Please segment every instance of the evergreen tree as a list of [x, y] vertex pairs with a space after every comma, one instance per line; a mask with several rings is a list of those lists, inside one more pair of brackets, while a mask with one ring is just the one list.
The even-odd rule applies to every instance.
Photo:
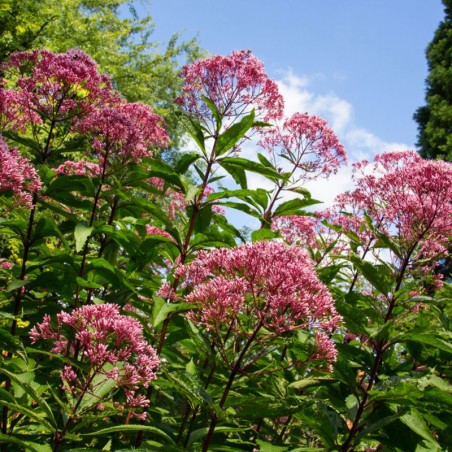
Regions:
[[452, 0], [442, 0], [445, 7], [445, 17], [436, 31], [433, 39], [427, 48], [426, 54], [428, 62], [429, 74], [426, 83], [426, 105], [419, 108], [413, 116], [418, 125], [418, 144], [422, 157], [431, 159], [440, 158], [448, 161], [452, 161]]

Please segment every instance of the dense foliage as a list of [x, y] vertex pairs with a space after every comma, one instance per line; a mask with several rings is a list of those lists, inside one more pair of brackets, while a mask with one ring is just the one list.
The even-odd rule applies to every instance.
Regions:
[[[169, 141], [163, 119], [144, 103], [126, 101], [90, 57], [77, 49], [61, 53], [36, 50], [15, 53], [4, 63], [0, 91], [0, 361], [1, 434], [2, 450], [58, 451], [62, 450], [265, 451], [354, 450], [447, 450], [451, 445], [451, 363], [450, 286], [436, 269], [446, 255], [452, 229], [452, 168], [448, 162], [424, 160], [413, 151], [391, 152], [354, 165], [355, 189], [338, 197], [332, 209], [313, 211], [316, 202], [302, 185], [310, 179], [327, 178], [346, 162], [345, 150], [325, 120], [305, 113], [283, 118], [283, 100], [274, 81], [267, 77], [262, 63], [247, 50], [200, 60], [182, 69], [183, 94], [177, 98], [175, 120], [191, 138], [192, 149], [171, 166], [156, 155]], [[232, 208], [254, 219], [258, 227], [246, 238], [226, 218]], [[250, 171], [266, 178], [272, 189], [248, 189]], [[243, 147], [255, 149], [255, 160], [243, 157]]]
[[452, 0], [442, 0], [445, 8], [445, 17], [438, 27], [433, 38], [426, 51], [429, 73], [426, 83], [426, 105], [419, 108], [415, 113], [414, 118], [418, 124], [418, 144], [422, 157], [431, 159], [440, 158], [448, 161], [452, 161], [452, 84]]

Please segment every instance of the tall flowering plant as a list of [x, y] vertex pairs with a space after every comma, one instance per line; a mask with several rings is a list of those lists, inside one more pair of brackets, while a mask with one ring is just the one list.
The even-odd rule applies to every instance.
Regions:
[[[32, 343], [42, 340], [48, 340], [53, 343], [52, 352], [65, 355], [69, 361], [60, 372], [63, 390], [67, 393], [69, 404], [68, 420], [61, 431], [56, 433], [56, 445], [62, 441], [70, 423], [75, 421], [94, 406], [101, 411], [110, 408], [128, 413], [128, 417], [146, 418], [146, 413], [142, 411], [149, 405], [149, 401], [143, 394], [139, 394], [140, 388], [147, 388], [151, 382], [157, 378], [156, 371], [159, 365], [159, 360], [153, 348], [147, 344], [143, 337], [141, 324], [135, 319], [120, 313], [117, 305], [107, 303], [102, 305], [94, 305], [84, 306], [69, 313], [63, 312], [57, 315], [57, 323], [53, 327], [51, 316], [45, 315], [43, 322], [33, 327], [30, 333]], [[121, 389], [124, 395], [123, 400], [115, 393], [117, 388]], [[70, 357], [75, 357], [75, 365], [70, 363]]]
[[[447, 256], [452, 226], [451, 204], [452, 194], [450, 183], [452, 174], [450, 164], [439, 161], [425, 161], [412, 151], [385, 153], [377, 156], [373, 164], [365, 161], [354, 164], [354, 177], [356, 188], [337, 197], [335, 209], [343, 213], [331, 221], [344, 236], [348, 237], [352, 252], [347, 258], [352, 264], [352, 277], [348, 292], [347, 300], [367, 313], [356, 324], [351, 320], [348, 325], [348, 338], [362, 343], [361, 347], [370, 349], [373, 356], [358, 378], [364, 389], [356, 396], [348, 425], [350, 429], [341, 446], [341, 450], [350, 450], [365, 425], [364, 419], [372, 406], [373, 391], [379, 386], [380, 375], [388, 371], [385, 362], [394, 359], [400, 363], [408, 361], [401, 345], [416, 339], [423, 340], [422, 332], [418, 337], [410, 333], [413, 317], [417, 326], [428, 317], [433, 324], [439, 321], [428, 311], [439, 307], [430, 304], [427, 295], [431, 294], [442, 285], [442, 275], [434, 271], [440, 259]], [[410, 426], [410, 416], [402, 417], [402, 422]], [[426, 435], [433, 445], [435, 441], [430, 435]], [[414, 349], [412, 344], [407, 347], [410, 352]], [[412, 415], [417, 416], [418, 412], [413, 408]]]
[[[334, 207], [322, 212], [306, 211], [315, 202], [303, 184], [334, 174], [347, 159], [341, 142], [324, 120], [306, 113], [282, 118], [283, 99], [261, 63], [249, 50], [206, 58], [183, 67], [176, 120], [187, 130], [190, 149], [170, 164], [158, 155], [168, 142], [164, 121], [148, 105], [126, 102], [88, 56], [75, 49], [58, 55], [43, 49], [14, 54], [3, 66], [0, 92], [0, 442], [5, 450], [199, 450], [381, 450], [445, 450], [448, 446], [447, 424], [450, 408], [449, 364], [451, 353], [449, 324], [450, 288], [438, 262], [447, 258], [451, 229], [451, 164], [425, 161], [412, 152], [391, 152], [354, 165], [355, 189], [338, 197]], [[248, 234], [227, 221], [231, 208], [254, 218], [258, 227]], [[249, 189], [249, 171], [266, 179], [267, 188]]]

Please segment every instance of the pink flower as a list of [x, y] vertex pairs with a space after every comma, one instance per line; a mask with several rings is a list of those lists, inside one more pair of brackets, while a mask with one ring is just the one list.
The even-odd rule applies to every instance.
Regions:
[[94, 153], [99, 157], [101, 164], [108, 162], [108, 166], [115, 163], [121, 165], [129, 161], [138, 162], [145, 157], [152, 157], [154, 148], [167, 146], [168, 136], [161, 124], [164, 119], [152, 112], [151, 107], [141, 103], [130, 103], [122, 102], [115, 105], [106, 106], [92, 111], [77, 124], [76, 128], [81, 132], [91, 136]]
[[39, 116], [33, 111], [24, 110], [20, 103], [20, 97], [17, 91], [7, 88], [6, 80], [0, 79], [0, 130], [7, 130], [22, 131], [26, 130], [27, 119], [31, 119], [31, 122], [40, 122]]
[[[220, 215], [225, 215], [225, 209], [222, 207], [218, 205], [214, 204], [211, 204], [212, 211]], [[207, 200], [207, 197], [215, 192], [215, 190], [214, 188], [210, 186], [206, 186], [203, 193], [203, 200]]]
[[321, 177], [327, 177], [331, 174], [335, 174], [340, 166], [346, 162], [346, 154], [344, 148], [332, 130], [322, 118], [299, 113], [295, 113], [291, 118], [286, 118], [282, 124], [275, 127], [262, 129], [262, 138], [259, 144], [270, 153], [276, 168], [286, 161], [290, 162], [293, 173], [293, 182], [306, 182]]
[[289, 216], [273, 217], [271, 228], [278, 231], [287, 243], [306, 247], [311, 247], [315, 246], [316, 233], [314, 229], [316, 224], [315, 220], [307, 216], [296, 216], [293, 215]]
[[127, 401], [126, 405], [137, 415], [134, 411], [135, 407], [147, 407], [150, 401], [138, 394], [140, 387], [148, 387], [151, 381], [157, 378], [155, 371], [159, 365], [159, 360], [153, 348], [147, 344], [143, 337], [141, 324], [135, 319], [119, 313], [119, 306], [112, 304], [84, 306], [69, 313], [63, 312], [57, 315], [57, 325], [53, 327], [50, 316], [46, 315], [42, 323], [32, 328], [30, 335], [32, 343], [41, 340], [50, 340], [54, 343], [51, 352], [73, 355], [77, 353], [80, 359], [89, 363], [89, 368], [84, 374], [70, 365], [66, 365], [62, 371], [61, 376], [65, 390], [71, 392], [73, 398], [82, 397], [86, 394], [94, 394], [96, 387], [93, 382], [97, 385], [109, 380], [114, 380], [116, 388], [122, 388], [126, 396]]
[[32, 112], [37, 112], [41, 116], [60, 121], [83, 113], [92, 108], [96, 105], [117, 98], [112, 89], [110, 78], [99, 73], [95, 62], [86, 54], [80, 50], [72, 49], [64, 53], [57, 54], [47, 50], [35, 50], [28, 52], [17, 52], [12, 54], [7, 62], [2, 64], [2, 68], [9, 76], [16, 76], [17, 94], [17, 100], [19, 104], [29, 114], [28, 121], [33, 122], [40, 122], [39, 117], [34, 116]]
[[393, 261], [398, 268], [409, 264], [410, 271], [418, 270], [421, 276], [431, 272], [435, 260], [446, 255], [452, 229], [452, 164], [442, 161], [425, 161], [414, 151], [384, 153], [376, 157], [373, 165], [366, 161], [354, 164], [354, 177], [356, 189], [339, 196], [336, 201], [337, 208], [352, 214], [359, 221], [353, 226], [350, 222], [348, 228], [356, 233], [364, 231], [369, 240], [376, 239], [376, 234], [369, 229], [364, 227], [366, 222], [365, 215], [371, 220], [376, 231], [391, 237], [402, 252], [400, 256], [392, 255]]
[[307, 253], [302, 248], [289, 246], [278, 242], [265, 241], [247, 244], [230, 249], [217, 249], [209, 251], [200, 251], [197, 256], [189, 265], [180, 267], [176, 272], [176, 276], [184, 277], [184, 285], [189, 290], [185, 300], [196, 308], [188, 314], [189, 318], [217, 336], [221, 336], [220, 330], [231, 328], [234, 332], [247, 335], [254, 327], [249, 325], [260, 325], [266, 330], [266, 334], [276, 337], [286, 332], [298, 329], [309, 329], [330, 331], [341, 320], [336, 312], [333, 300], [325, 285], [319, 281], [313, 268], [313, 264]]
[[215, 119], [202, 96], [207, 97], [215, 106], [222, 118], [228, 118], [233, 121], [254, 108], [258, 117], [266, 121], [281, 117], [283, 108], [283, 98], [279, 93], [276, 83], [267, 77], [265, 73], [263, 63], [259, 60], [249, 51], [242, 50], [233, 52], [228, 56], [215, 56], [194, 62], [183, 67], [181, 75], [184, 82], [183, 90], [185, 95], [176, 100], [188, 113], [194, 115], [205, 124], [212, 133], [215, 128]]
[[13, 267], [14, 265], [14, 264], [2, 258], [0, 258], [0, 268], [9, 269]]
[[146, 233], [149, 235], [160, 235], [174, 242], [174, 238], [167, 232], [161, 229], [154, 226], [146, 225]]
[[54, 170], [60, 175], [82, 175], [97, 176], [101, 175], [102, 170], [99, 164], [94, 163], [82, 160], [76, 162], [74, 161], [67, 161], [60, 165]]
[[22, 157], [16, 148], [9, 149], [8, 146], [0, 135], [0, 192], [8, 191], [13, 193], [15, 197], [18, 206], [31, 208], [32, 202], [32, 194], [40, 191], [42, 187], [41, 181], [35, 169], [27, 158]]

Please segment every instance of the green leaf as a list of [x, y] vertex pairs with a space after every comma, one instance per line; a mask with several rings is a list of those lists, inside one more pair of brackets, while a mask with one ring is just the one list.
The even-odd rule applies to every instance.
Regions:
[[200, 154], [196, 153], [183, 153], [182, 156], [178, 161], [175, 166], [174, 171], [179, 174], [184, 174], [188, 169], [192, 163], [203, 157]]
[[326, 382], [332, 382], [336, 381], [336, 379], [327, 377], [317, 377], [315, 378], [305, 378], [296, 382], [289, 384], [289, 387], [297, 389], [302, 389], [306, 387], [313, 386], [323, 385]]
[[240, 167], [228, 164], [229, 163], [221, 161], [223, 162], [220, 163], [224, 170], [228, 172], [237, 184], [243, 189], [247, 189], [247, 182], [246, 173], [244, 169]]
[[452, 344], [442, 339], [437, 337], [433, 334], [417, 333], [405, 333], [394, 338], [393, 343], [416, 342], [432, 346], [439, 349], [452, 354]]
[[421, 414], [415, 409], [411, 409], [409, 413], [407, 413], [400, 417], [400, 419], [404, 424], [421, 437], [432, 443], [437, 447], [440, 448], [428, 426]]
[[0, 442], [4, 444], [11, 444], [23, 447], [23, 450], [37, 452], [49, 452], [52, 450], [50, 446], [37, 443], [20, 439], [15, 436], [11, 435], [7, 435], [0, 433]]
[[234, 124], [223, 132], [217, 139], [215, 145], [215, 155], [219, 157], [235, 146], [245, 135], [253, 126], [255, 116], [254, 109], [250, 114], [243, 117], [239, 122]]
[[282, 446], [276, 446], [271, 444], [271, 443], [261, 440], [257, 439], [256, 443], [259, 447], [259, 451], [262, 452], [283, 452], [288, 450], [288, 447]]
[[395, 282], [389, 268], [385, 265], [375, 265], [369, 262], [364, 260], [357, 256], [352, 256], [349, 257], [349, 259], [354, 265], [362, 275], [368, 281], [380, 292], [387, 295], [391, 292]]
[[188, 400], [193, 408], [200, 405], [208, 410], [212, 402], [211, 397], [204, 387], [204, 385], [200, 379], [195, 369], [191, 369], [196, 372], [193, 372], [172, 370], [165, 375], [166, 379], [166, 383], [162, 381], [159, 383], [163, 386], [163, 390], [168, 385], [177, 391], [177, 393], [181, 395]]
[[120, 432], [118, 433], [134, 432], [141, 431], [155, 434], [162, 437], [166, 440], [172, 445], [176, 445], [175, 444], [174, 440], [165, 432], [155, 427], [138, 424], [124, 424], [99, 430], [94, 432], [80, 434], [83, 436], [97, 436], [115, 433]]
[[47, 188], [44, 195], [56, 199], [65, 199], [60, 196], [65, 193], [76, 192], [89, 197], [94, 197], [96, 190], [93, 179], [87, 176], [69, 175], [60, 175], [55, 178]]
[[[0, 368], [0, 373], [2, 373], [23, 389], [40, 407], [44, 411], [47, 416], [46, 419], [41, 418], [38, 413], [36, 414], [38, 421], [42, 424], [47, 426], [51, 432], [52, 431], [56, 430], [57, 424], [52, 410], [45, 400], [35, 390], [25, 379], [11, 372], [4, 368]], [[30, 410], [32, 414], [35, 411]], [[29, 411], [27, 415], [30, 415]]]
[[160, 159], [153, 158], [151, 161], [151, 169], [148, 173], [148, 178], [157, 177], [162, 179], [170, 184], [174, 185], [178, 187], [185, 193], [185, 186], [182, 180], [180, 175], [175, 172], [172, 166], [168, 165], [167, 163]]
[[12, 403], [2, 400], [0, 404], [7, 407], [13, 412], [20, 413], [32, 420], [36, 422], [40, 425], [40, 429], [45, 429], [45, 433], [53, 433], [57, 430], [44, 416], [41, 412], [38, 411], [34, 408], [29, 408], [21, 404], [17, 403]]
[[262, 228], [263, 229], [256, 230], [251, 233], [251, 238], [252, 242], [254, 242], [266, 240], [270, 240], [278, 236], [278, 234], [270, 229], [266, 229]]
[[5, 329], [0, 327], [0, 350], [12, 353], [17, 355], [21, 357], [26, 362], [26, 354], [25, 349], [23, 343], [20, 339], [15, 336], [11, 335], [11, 333]]
[[202, 128], [199, 123], [185, 113], [179, 113], [178, 116], [180, 119], [180, 123], [197, 144], [205, 155], [205, 145], [204, 141], [205, 139]]
[[212, 210], [212, 206], [210, 205], [204, 205], [199, 211], [195, 221], [194, 231], [197, 233], [198, 232], [204, 232], [209, 226], [211, 222], [213, 213]]
[[321, 201], [309, 198], [305, 199], [301, 199], [297, 198], [298, 199], [293, 199], [285, 202], [279, 205], [273, 213], [273, 217], [280, 216], [295, 215], [299, 215], [304, 213], [304, 208], [316, 204], [321, 203]]
[[288, 190], [302, 195], [307, 199], [309, 199], [311, 198], [311, 194], [306, 188], [302, 187], [295, 187], [291, 188], [286, 189]]
[[201, 99], [205, 102], [212, 113], [213, 116], [216, 122], [216, 126], [219, 131], [221, 127], [221, 118], [220, 113], [217, 108], [215, 104], [207, 97], [203, 95], [201, 95]]
[[227, 167], [233, 167], [240, 168], [244, 170], [253, 172], [264, 176], [274, 180], [282, 179], [284, 175], [282, 175], [275, 170], [271, 168], [265, 166], [257, 162], [243, 158], [239, 157], [225, 157], [217, 161], [222, 166], [227, 165]]
[[192, 309], [192, 305], [185, 303], [168, 303], [163, 299], [155, 296], [152, 312], [152, 324], [155, 328], [162, 323], [169, 315], [173, 313], [187, 311]]
[[397, 244], [387, 235], [381, 232], [376, 231], [376, 234], [378, 238], [378, 239], [374, 245], [375, 248], [388, 248], [397, 256], [401, 259], [402, 259], [402, 252], [399, 248]]
[[270, 168], [276, 171], [276, 169], [272, 163], [262, 154], [261, 153], [257, 153], [258, 160], [259, 160], [261, 164], [268, 168]]
[[76, 225], [76, 226], [74, 230], [74, 236], [76, 248], [76, 253], [80, 252], [83, 248], [88, 238], [91, 234], [93, 230], [93, 227], [91, 227], [87, 226], [85, 222], [81, 222]]
[[97, 373], [94, 377], [90, 385], [94, 390], [85, 394], [77, 409], [76, 415], [79, 415], [88, 410], [92, 407], [98, 405], [100, 401], [105, 400], [105, 398], [117, 385], [117, 381], [114, 379], [105, 377], [105, 374], [113, 369], [114, 365], [107, 363], [103, 368], [103, 373]]
[[261, 213], [256, 210], [250, 207], [249, 205], [241, 203], [235, 202], [223, 202], [218, 204], [218, 205], [228, 207], [247, 213], [247, 214], [257, 218], [261, 219]]
[[356, 441], [375, 431], [382, 431], [383, 427], [390, 424], [402, 416], [406, 414], [409, 409], [408, 407], [403, 407], [395, 414], [384, 417], [375, 422], [369, 424], [362, 430], [356, 435]]
[[266, 190], [261, 189], [253, 190], [249, 189], [245, 189], [233, 190], [224, 189], [224, 190], [212, 193], [213, 194], [208, 195], [207, 200], [208, 202], [220, 199], [226, 199], [236, 197], [240, 199], [244, 199], [248, 196], [253, 196], [257, 191], [261, 191], [267, 194]]
[[[203, 439], [207, 434], [210, 428], [207, 427], [196, 430], [195, 429], [191, 434], [187, 445], [191, 445], [196, 442]], [[215, 429], [215, 434], [223, 432], [224, 433], [229, 433], [238, 432], [243, 433], [243, 432], [251, 429], [251, 427], [248, 428], [240, 427], [217, 426]]]

